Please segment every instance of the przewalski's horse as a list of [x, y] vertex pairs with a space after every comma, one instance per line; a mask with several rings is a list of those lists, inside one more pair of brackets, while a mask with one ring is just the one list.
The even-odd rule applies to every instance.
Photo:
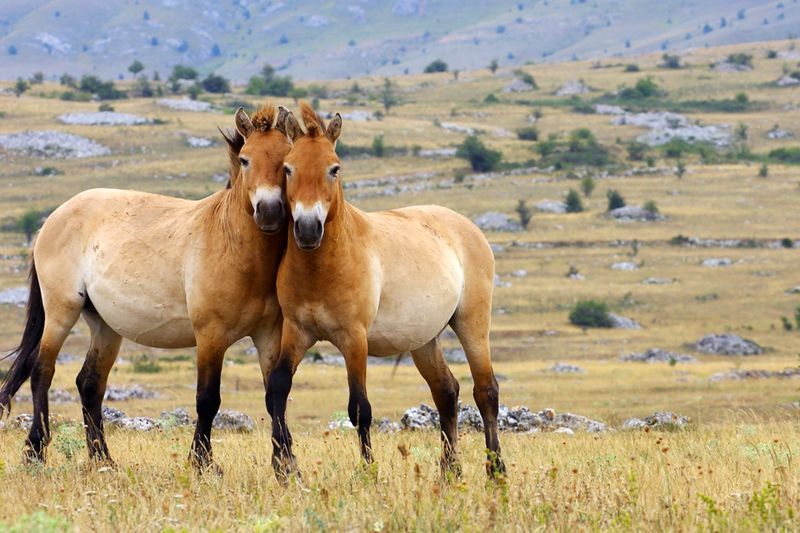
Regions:
[[197, 202], [134, 191], [99, 189], [86, 191], [70, 199], [49, 216], [36, 239], [32, 257], [27, 322], [21, 344], [11, 355], [17, 355], [0, 391], [0, 414], [26, 379], [31, 378], [34, 409], [34, 422], [26, 441], [26, 458], [42, 461], [50, 435], [48, 420], [48, 392], [54, 372], [54, 362], [71, 328], [82, 313], [91, 330], [91, 345], [76, 381], [80, 393], [90, 458], [111, 461], [103, 432], [102, 402], [109, 372], [115, 360], [123, 337], [147, 346], [163, 348], [197, 347], [197, 422], [190, 459], [198, 468], [213, 465], [210, 438], [211, 425], [220, 405], [220, 377], [224, 354], [229, 345], [248, 335], [257, 347], [265, 385], [271, 358], [277, 357], [282, 319], [275, 289], [277, 269], [286, 244], [283, 160], [290, 148], [282, 116], [276, 117], [276, 107], [261, 106], [251, 120], [241, 107], [235, 115], [236, 131], [224, 133], [230, 158], [230, 179], [227, 188]]
[[489, 476], [504, 472], [497, 431], [498, 389], [491, 362], [489, 340], [494, 272], [494, 256], [482, 232], [469, 219], [440, 206], [421, 206], [367, 214], [345, 201], [340, 175], [342, 165], [334, 149], [343, 121], [338, 113], [327, 128], [321, 118], [305, 103], [300, 104], [306, 134], [292, 114], [287, 115], [286, 129], [294, 144], [284, 163], [287, 179], [287, 200], [292, 220], [286, 253], [278, 272], [278, 296], [284, 315], [280, 355], [268, 378], [267, 407], [273, 421], [273, 466], [282, 481], [296, 469], [291, 437], [284, 415], [294, 373], [306, 350], [319, 340], [329, 340], [344, 354], [350, 391], [348, 411], [351, 422], [357, 427], [363, 459], [372, 461], [370, 440], [371, 410], [366, 388], [367, 355], [390, 356], [410, 351], [416, 366], [429, 385], [440, 416], [444, 449], [441, 463], [444, 470], [461, 473], [456, 451], [458, 384], [444, 360], [439, 335], [449, 323], [464, 346], [474, 381], [474, 397], [484, 421]]

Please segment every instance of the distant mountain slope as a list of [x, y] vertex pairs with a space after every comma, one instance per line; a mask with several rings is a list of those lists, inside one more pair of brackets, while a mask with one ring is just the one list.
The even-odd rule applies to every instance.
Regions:
[[786, 38], [800, 29], [800, 5], [797, 0], [771, 1], [749, 0], [545, 0], [512, 2], [483, 0], [357, 0], [346, 2], [301, 0], [289, 1], [227, 0], [0, 0], [0, 78], [7, 79], [42, 71], [51, 76], [67, 71], [74, 74], [90, 72], [106, 77], [130, 76], [126, 68], [135, 58], [145, 63], [148, 72], [168, 72], [175, 63], [189, 64], [205, 72], [215, 71], [242, 82], [268, 62], [296, 78], [313, 79], [420, 72], [434, 57], [446, 60], [452, 69], [480, 69], [496, 57], [502, 65], [634, 54], [662, 49], [674, 51], [701, 46]]

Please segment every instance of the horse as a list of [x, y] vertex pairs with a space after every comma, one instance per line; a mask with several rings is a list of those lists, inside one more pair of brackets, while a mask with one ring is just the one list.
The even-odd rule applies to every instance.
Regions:
[[464, 348], [474, 382], [474, 397], [484, 422], [487, 457], [486, 470], [491, 478], [505, 473], [497, 430], [499, 390], [491, 362], [489, 339], [494, 278], [494, 256], [487, 241], [479, 229], [464, 216], [443, 207], [429, 205], [367, 213], [345, 201], [341, 178], [342, 164], [334, 149], [342, 127], [342, 117], [337, 113], [328, 126], [305, 101], [300, 105], [306, 133], [292, 113], [286, 115], [286, 131], [293, 145], [285, 160], [286, 194], [291, 223], [286, 252], [278, 270], [277, 289], [283, 317], [280, 352], [267, 381], [267, 409], [272, 418], [273, 467], [279, 480], [285, 483], [298, 471], [285, 414], [293, 377], [306, 350], [319, 340], [331, 341], [344, 355], [349, 385], [348, 415], [358, 432], [361, 455], [366, 464], [373, 460], [370, 438], [372, 411], [366, 388], [367, 354], [387, 357], [410, 351], [417, 369], [428, 384], [440, 414], [443, 448], [440, 464], [443, 472], [460, 476], [461, 469], [457, 454], [457, 417], [459, 385], [444, 359], [440, 339], [442, 331], [450, 324]]
[[198, 201], [125, 190], [95, 189], [82, 192], [61, 205], [46, 220], [35, 241], [29, 274], [30, 295], [27, 307], [27, 319], [21, 343], [9, 356], [16, 356], [0, 390], [0, 415], [10, 408], [10, 399], [30, 376], [34, 408], [33, 424], [26, 439], [24, 457], [29, 461], [44, 461], [49, 439], [48, 398], [56, 357], [75, 322], [81, 314], [92, 332], [90, 346], [76, 382], [79, 391], [90, 459], [113, 464], [105, 439], [101, 409], [108, 376], [124, 338], [153, 348], [197, 348], [196, 426], [189, 459], [199, 471], [209, 467], [222, 472], [213, 460], [210, 437], [212, 422], [220, 406], [220, 376], [226, 348], [248, 335], [257, 349], [265, 387], [269, 365], [278, 353], [282, 318], [275, 289], [277, 270], [286, 244], [285, 176], [282, 163], [291, 146], [283, 125], [286, 109], [264, 104], [250, 119], [241, 107], [235, 114], [235, 130], [220, 131], [228, 146], [230, 178], [226, 188]]

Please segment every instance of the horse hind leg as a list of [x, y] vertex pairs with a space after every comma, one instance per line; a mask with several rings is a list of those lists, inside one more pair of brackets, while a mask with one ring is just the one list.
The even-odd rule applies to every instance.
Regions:
[[43, 462], [45, 458], [45, 449], [50, 440], [49, 413], [49, 404], [48, 395], [55, 369], [55, 361], [71, 329], [77, 320], [83, 303], [82, 301], [62, 301], [55, 305], [51, 302], [45, 302], [46, 315], [44, 328], [39, 348], [38, 356], [31, 375], [31, 386], [33, 402], [33, 419], [32, 426], [26, 439], [25, 459], [30, 462]]
[[464, 348], [474, 382], [473, 395], [483, 420], [487, 455], [486, 473], [491, 477], [505, 474], [506, 467], [502, 460], [498, 432], [499, 390], [491, 362], [489, 335], [491, 317], [491, 297], [487, 298], [483, 295], [474, 295], [473, 299], [466, 296], [450, 323]]
[[438, 335], [426, 345], [412, 352], [412, 357], [418, 370], [429, 385], [435, 404], [439, 412], [443, 445], [443, 455], [440, 463], [443, 474], [451, 473], [455, 476], [461, 478], [461, 467], [458, 461], [457, 450], [457, 423], [459, 387], [458, 382], [451, 372], [444, 357]]
[[112, 330], [94, 310], [85, 310], [82, 315], [89, 326], [91, 334], [91, 343], [82, 368], [76, 379], [76, 383], [81, 399], [88, 451], [90, 459], [100, 462], [112, 462], [105, 439], [102, 412], [102, 404], [109, 374], [118, 354], [121, 345], [122, 337]]

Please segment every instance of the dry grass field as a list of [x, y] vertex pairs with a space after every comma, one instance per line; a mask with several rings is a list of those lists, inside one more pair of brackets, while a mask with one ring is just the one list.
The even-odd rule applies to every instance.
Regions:
[[[503, 404], [575, 413], [608, 423], [613, 432], [501, 434], [509, 475], [498, 483], [485, 481], [482, 435], [464, 432], [460, 441], [463, 481], [449, 483], [438, 475], [439, 438], [435, 432], [373, 433], [376, 467], [361, 466], [354, 431], [327, 428], [347, 407], [345, 368], [305, 363], [298, 370], [288, 410], [304, 480], [282, 489], [272, 474], [263, 385], [249, 340], [231, 347], [223, 374], [223, 407], [245, 412], [257, 421], [254, 433], [214, 432], [215, 454], [225, 476], [197, 476], [186, 462], [192, 431], [178, 426], [145, 433], [108, 428], [109, 444], [117, 468], [97, 468], [86, 460], [78, 403], [51, 404], [51, 412], [67, 422], [57, 426], [46, 466], [21, 464], [22, 429], [0, 428], [0, 530], [21, 531], [234, 531], [498, 531], [575, 530], [730, 531], [800, 530], [800, 379], [709, 380], [713, 374], [733, 369], [777, 371], [800, 364], [800, 331], [784, 329], [780, 317], [793, 318], [800, 296], [786, 291], [800, 285], [799, 249], [768, 244], [786, 238], [800, 240], [800, 167], [769, 162], [767, 177], [759, 177], [760, 161], [728, 158], [705, 163], [696, 155], [684, 155], [685, 175], [675, 176], [677, 161], [652, 148], [654, 173], [631, 172], [647, 164], [627, 159], [626, 145], [645, 129], [611, 124], [611, 115], [578, 113], [553, 92], [568, 80], [581, 80], [596, 91], [582, 96], [585, 102], [650, 75], [667, 93], [657, 111], [677, 102], [728, 99], [743, 91], [755, 105], [743, 112], [693, 111], [685, 115], [704, 124], [748, 124], [747, 147], [756, 155], [797, 144], [800, 133], [800, 87], [775, 87], [785, 68], [798, 71], [798, 59], [765, 59], [768, 48], [793, 54], [793, 43], [788, 41], [696, 50], [685, 55], [686, 69], [659, 69], [660, 56], [523, 67], [539, 84], [538, 92], [511, 94], [500, 91], [515, 75], [505, 70], [412, 76], [395, 79], [402, 102], [380, 121], [345, 121], [341, 142], [366, 148], [381, 134], [388, 147], [407, 148], [407, 155], [345, 159], [342, 166], [348, 197], [363, 209], [377, 210], [424, 203], [442, 204], [472, 217], [490, 210], [513, 214], [518, 201], [526, 199], [534, 214], [527, 231], [485, 233], [496, 248], [497, 273], [503, 285], [495, 288], [492, 344]], [[62, 88], [38, 84], [20, 98], [0, 94], [0, 135], [27, 130], [60, 130], [88, 137], [110, 148], [112, 155], [81, 159], [38, 159], [0, 150], [0, 254], [0, 290], [24, 286], [29, 250], [13, 222], [29, 209], [50, 210], [81, 190], [94, 187], [128, 188], [199, 199], [225, 185], [211, 178], [225, 173], [227, 159], [215, 127], [233, 127], [231, 113], [174, 111], [142, 97], [112, 102], [115, 110], [160, 120], [141, 126], [67, 126], [55, 120], [62, 112], [97, 111], [97, 103], [68, 102], [48, 97]], [[586, 126], [622, 163], [609, 169], [516, 170], [483, 177], [470, 175], [464, 159], [415, 157], [411, 150], [456, 147], [465, 137], [437, 126], [448, 122], [485, 131], [480, 139], [522, 169], [537, 164], [536, 142], [517, 140], [515, 133], [537, 108], [540, 140]], [[132, 416], [152, 416], [182, 406], [194, 411], [194, 352], [149, 349], [126, 341], [109, 383], [117, 386], [139, 384], [158, 393], [158, 398], [106, 403]], [[368, 387], [375, 416], [398, 420], [407, 408], [432, 400], [414, 366], [370, 366]], [[582, 329], [568, 323], [569, 309], [584, 298], [604, 300], [615, 313], [636, 319], [641, 330]], [[758, 342], [766, 353], [751, 357], [700, 354], [692, 345], [708, 333], [734, 333]], [[585, 172], [594, 175], [597, 187], [580, 214], [551, 214], [533, 208], [542, 199], [561, 200]], [[623, 223], [605, 216], [607, 189], [620, 190], [630, 206], [655, 201], [665, 220]], [[692, 418], [688, 427], [676, 430], [621, 430], [624, 420], [670, 410]], [[676, 365], [623, 362], [618, 356], [650, 348], [693, 354], [700, 362]], [[0, 349], [12, 349], [24, 326], [24, 307], [0, 303]], [[753, 71], [725, 73], [708, 68], [734, 51], [753, 54]], [[678, 235], [703, 239], [752, 239], [750, 246], [731, 248], [674, 245], [669, 242]], [[81, 360], [58, 366], [53, 387], [78, 395], [74, 383]], [[62, 351], [77, 356], [88, 347], [88, 330], [79, 322]], [[464, 403], [472, 403], [468, 366], [453, 364]], [[208, 98], [220, 109], [254, 98], [238, 94]], [[581, 366], [583, 374], [555, 374], [544, 371], [558, 361]], [[352, 112], [340, 96], [319, 101], [322, 110]], [[765, 135], [777, 124], [797, 137], [777, 141]], [[190, 148], [188, 135], [217, 140], [210, 148]], [[156, 372], [144, 373], [134, 362], [145, 356], [158, 362]], [[711, 268], [701, 262], [715, 258], [731, 259], [731, 266]], [[346, 90], [353, 80], [326, 82], [329, 91]], [[382, 78], [356, 80], [363, 89], [378, 88]], [[59, 175], [36, 176], [39, 166], [56, 166]], [[636, 271], [612, 270], [617, 262], [636, 262]], [[16, 401], [11, 416], [31, 411], [28, 403]], [[372, 100], [358, 110], [377, 111], [381, 104]], [[644, 284], [649, 277], [670, 280], [669, 284]], [[623, 72], [627, 63], [638, 63], [640, 72]], [[586, 279], [569, 279], [571, 267]], [[491, 92], [500, 102], [483, 102]]]

